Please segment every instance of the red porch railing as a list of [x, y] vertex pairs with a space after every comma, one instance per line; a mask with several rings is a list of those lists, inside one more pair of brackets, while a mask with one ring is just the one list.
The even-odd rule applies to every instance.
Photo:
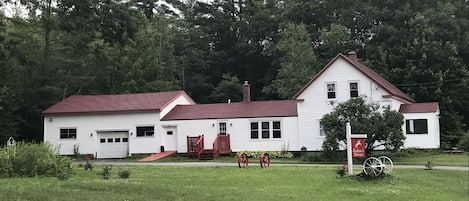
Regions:
[[230, 145], [230, 135], [228, 134], [226, 135], [218, 135], [213, 144], [214, 154], [214, 158], [218, 158], [221, 154], [230, 154], [232, 153]]
[[231, 154], [230, 140], [230, 136], [228, 135], [217, 135], [217, 137], [214, 141], [213, 144], [213, 149], [205, 149], [204, 144], [204, 135], [202, 135], [195, 137], [191, 137], [187, 136], [187, 156], [190, 157], [196, 157], [199, 159], [214, 159], [218, 158], [221, 154]]
[[187, 136], [187, 155], [189, 158], [192, 157], [196, 157], [198, 155], [197, 142], [199, 141], [200, 137], [200, 136], [193, 137]]

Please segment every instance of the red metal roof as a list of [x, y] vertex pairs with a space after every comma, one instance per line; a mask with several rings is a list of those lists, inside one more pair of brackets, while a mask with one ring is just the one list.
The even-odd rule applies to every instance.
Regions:
[[319, 77], [337, 60], [340, 58], [342, 58], [364, 74], [375, 82], [391, 94], [391, 95], [399, 98], [409, 102], [415, 102], [413, 99], [404, 93], [385, 79], [380, 75], [367, 66], [361, 63], [354, 59], [348, 57], [342, 54], [338, 54], [335, 58], [330, 61], [323, 69], [304, 86], [293, 98], [294, 99], [298, 98], [299, 95], [305, 90]]
[[155, 112], [159, 111], [170, 102], [181, 95], [185, 95], [193, 102], [187, 94], [183, 91], [173, 91], [169, 92], [163, 92], [147, 93], [131, 94], [109, 95], [81, 95], [71, 96], [64, 100], [50, 107], [43, 112], [43, 115], [56, 114], [79, 114], [83, 113], [90, 114], [117, 113], [149, 112], [155, 111]]
[[436, 112], [440, 109], [439, 108], [438, 102], [428, 102], [426, 103], [418, 103], [406, 104], [402, 104], [400, 107], [399, 112], [404, 113], [421, 113], [432, 112]]
[[162, 118], [162, 120], [183, 120], [206, 119], [215, 119], [238, 118], [274, 117], [284, 117], [297, 116], [297, 102], [294, 100], [279, 100], [275, 101], [255, 101], [247, 102], [225, 103], [209, 104], [187, 105], [179, 105]]

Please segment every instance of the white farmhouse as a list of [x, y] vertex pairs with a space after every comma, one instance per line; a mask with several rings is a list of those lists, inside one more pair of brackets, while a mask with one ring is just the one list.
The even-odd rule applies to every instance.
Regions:
[[427, 148], [440, 148], [439, 113], [438, 103], [417, 103], [370, 68], [358, 62], [355, 53], [351, 52], [347, 56], [339, 54], [328, 64], [290, 100], [264, 101], [251, 101], [248, 82], [243, 85], [243, 102], [207, 104], [196, 104], [184, 91], [117, 95], [72, 96], [44, 111], [44, 141], [57, 146], [63, 155], [71, 155], [77, 152], [81, 154], [92, 154], [98, 158], [119, 158], [129, 156], [133, 154], [156, 153], [163, 151], [175, 151], [179, 153], [194, 153], [194, 151], [207, 150], [209, 154], [216, 154], [246, 150], [257, 151], [277, 151], [281, 150], [300, 151], [301, 147], [305, 147], [309, 150], [320, 150], [325, 135], [322, 131], [320, 120], [324, 114], [329, 113], [337, 102], [343, 102], [351, 98], [361, 96], [367, 97], [367, 101], [390, 107], [404, 115], [405, 121], [403, 129], [406, 139], [404, 147]]

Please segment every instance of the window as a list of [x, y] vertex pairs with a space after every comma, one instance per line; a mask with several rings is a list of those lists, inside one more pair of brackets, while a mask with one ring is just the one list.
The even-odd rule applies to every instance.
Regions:
[[128, 142], [128, 138], [122, 138], [122, 142]]
[[269, 127], [269, 122], [262, 122], [262, 137], [263, 139], [270, 138]]
[[282, 121], [263, 121], [261, 122], [251, 122], [251, 139], [259, 139], [259, 136], [261, 136], [261, 139], [277, 139], [282, 137], [281, 122]]
[[173, 131], [167, 131], [167, 135], [173, 135]]
[[273, 138], [281, 138], [281, 130], [280, 121], [274, 121], [273, 124]]
[[350, 85], [350, 97], [358, 97], [358, 83], [356, 82], [352, 82], [348, 84]]
[[406, 120], [406, 134], [428, 134], [428, 126], [427, 119], [409, 119], [411, 120]]
[[327, 95], [328, 99], [335, 99], [336, 97], [336, 92], [335, 83], [331, 83], [327, 84]]
[[105, 138], [101, 138], [100, 141], [100, 143], [105, 143], [106, 141], [106, 139]]
[[121, 142], [121, 138], [115, 138], [114, 141], [115, 142], [117, 143]]
[[154, 134], [154, 126], [146, 126], [144, 127], [137, 127], [137, 137], [149, 136], [153, 136]]
[[320, 136], [326, 136], [326, 134], [324, 130], [324, 127], [321, 121], [319, 121], [319, 132]]
[[75, 128], [66, 128], [64, 129], [60, 129], [60, 139], [76, 139], [77, 131], [77, 129]]
[[113, 142], [113, 138], [108, 138], [107, 141], [108, 143], [112, 143]]
[[258, 131], [259, 132], [258, 126], [258, 122], [251, 122], [251, 139], [258, 139], [259, 137]]
[[226, 135], [227, 133], [227, 126], [226, 128], [227, 123], [225, 122], [219, 122], [219, 134], [222, 135]]

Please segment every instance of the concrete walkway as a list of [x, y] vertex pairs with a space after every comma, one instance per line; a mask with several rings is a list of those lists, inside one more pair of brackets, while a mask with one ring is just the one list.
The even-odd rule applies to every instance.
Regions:
[[[111, 160], [95, 160], [91, 162], [96, 165], [102, 165], [125, 166], [166, 166], [189, 167], [238, 167], [238, 164], [234, 162], [233, 163], [223, 162], [126, 162]], [[299, 167], [341, 167], [341, 164], [271, 164], [271, 167], [279, 166], [282, 167], [292, 166]], [[456, 170], [465, 171], [469, 171], [469, 167], [459, 166], [433, 166], [433, 169]], [[425, 165], [394, 165], [394, 168], [403, 169], [425, 169]], [[259, 163], [250, 163], [250, 167], [259, 167]], [[354, 167], [361, 167], [357, 163]], [[78, 164], [79, 162], [75, 162]]]

